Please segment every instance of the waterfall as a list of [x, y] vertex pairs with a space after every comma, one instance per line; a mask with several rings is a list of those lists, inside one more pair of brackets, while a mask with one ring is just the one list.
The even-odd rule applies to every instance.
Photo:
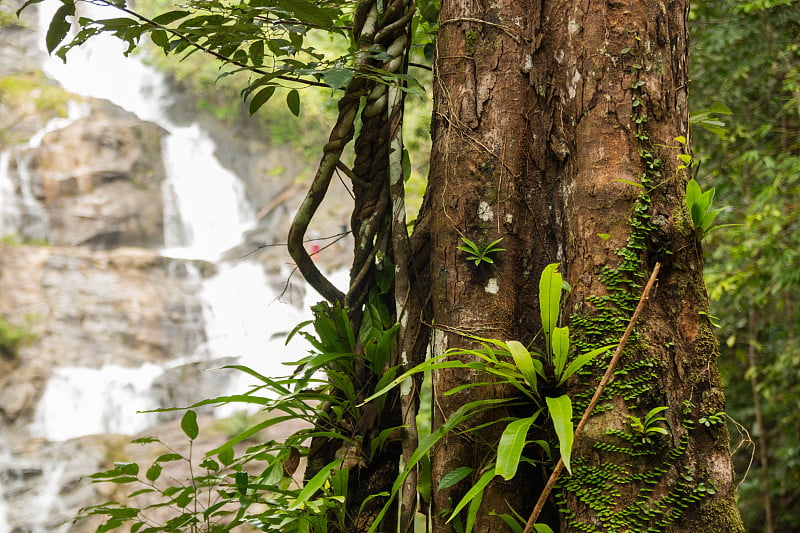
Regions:
[[[290, 275], [287, 270], [280, 279], [268, 280], [260, 263], [244, 261], [222, 262], [222, 253], [242, 243], [243, 233], [256, 227], [256, 218], [239, 179], [216, 160], [214, 143], [199, 125], [176, 126], [165, 113], [170, 100], [164, 76], [134, 56], [124, 57], [122, 44], [114, 38], [101, 36], [70, 52], [66, 66], [56, 57], [48, 57], [42, 70], [67, 90], [78, 95], [106, 99], [144, 120], [156, 123], [167, 131], [161, 143], [167, 177], [163, 185], [165, 235], [162, 255], [217, 263], [217, 274], [201, 281], [206, 343], [193, 354], [183, 354], [167, 362], [128, 367], [110, 363], [100, 368], [60, 367], [53, 370], [27, 433], [55, 448], [81, 436], [104, 433], [136, 434], [160, 421], [155, 414], [142, 415], [136, 412], [162, 407], [159, 381], [166, 372], [179, 372], [187, 364], [200, 362], [208, 369], [237, 361], [265, 375], [286, 375], [287, 369], [281, 362], [300, 358], [308, 348], [302, 341], [284, 347], [284, 336], [300, 321], [309, 318], [308, 305], [301, 309], [276, 302], [280, 284]], [[63, 457], [42, 455], [37, 469], [48, 474], [49, 485], [40, 480], [32, 499], [25, 495], [24, 504], [8, 505], [21, 500], [3, 476], [21, 460], [15, 449], [4, 449], [4, 435], [0, 440], [0, 533], [9, 533], [18, 524], [32, 533], [55, 531], [47, 522], [50, 512], [65, 512], [60, 498], [66, 497], [62, 485]], [[46, 133], [64, 127], [87, 111], [73, 103], [68, 118], [53, 120], [22, 149], [0, 153], [0, 233], [18, 233], [24, 214], [33, 213], [47, 227], [45, 211], [33, 196], [24, 149], [37, 146]], [[210, 392], [198, 385], [202, 397], [244, 391], [250, 378], [227, 371], [227, 383], [214, 384], [217, 389]], [[39, 5], [40, 27], [46, 28], [58, 2], [48, 0]], [[311, 291], [306, 291], [306, 305], [319, 298]], [[119, 15], [115, 10], [99, 16], [95, 18], [111, 18]], [[79, 9], [98, 9], [88, 3], [79, 3]], [[346, 276], [342, 274], [338, 284], [347, 286]], [[187, 267], [200, 283], [200, 274]], [[231, 409], [222, 409], [217, 414], [231, 414]]]

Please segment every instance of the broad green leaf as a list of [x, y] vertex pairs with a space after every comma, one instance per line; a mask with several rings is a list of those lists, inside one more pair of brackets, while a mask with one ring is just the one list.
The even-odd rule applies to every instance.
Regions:
[[503, 432], [498, 445], [497, 458], [495, 472], [506, 480], [512, 479], [516, 473], [525, 444], [528, 431], [535, 420], [535, 417], [527, 417], [529, 418], [518, 419], [508, 424]]
[[184, 415], [181, 420], [181, 428], [186, 435], [192, 440], [196, 439], [199, 433], [199, 430], [197, 422], [197, 417], [196, 412], [192, 410], [188, 410]]
[[156, 30], [150, 33], [150, 37], [154, 44], [162, 48], [166, 49], [169, 45], [169, 37], [166, 31], [162, 30]]
[[286, 102], [289, 109], [294, 116], [299, 116], [300, 112], [300, 99], [299, 92], [295, 89], [293, 89], [288, 92], [286, 99]]
[[303, 0], [275, 0], [275, 4], [285, 10], [293, 14], [298, 20], [320, 26], [327, 27], [332, 25], [334, 21], [335, 11], [330, 9], [321, 8], [317, 3]]
[[55, 12], [47, 31], [45, 40], [48, 53], [52, 53], [67, 35], [72, 24], [66, 20], [66, 16], [75, 16], [75, 6], [74, 2], [64, 2]]
[[554, 263], [548, 265], [541, 274], [539, 286], [539, 298], [540, 312], [543, 331], [545, 338], [547, 356], [549, 357], [551, 353], [551, 341], [552, 333], [556, 326], [558, 319], [563, 277], [558, 273], [559, 263]]
[[160, 475], [162, 470], [162, 466], [158, 463], [154, 463], [146, 472], [146, 478], [150, 481], [156, 481]]
[[572, 447], [574, 436], [572, 420], [572, 406], [570, 398], [565, 395], [553, 398], [551, 397], [546, 397], [546, 401], [549, 413], [553, 422], [557, 437], [558, 437], [561, 458], [567, 471], [571, 474], [570, 460]]
[[326, 71], [323, 74], [323, 81], [335, 90], [345, 87], [349, 83], [353, 76], [353, 71], [346, 68], [337, 67]]
[[466, 505], [470, 504], [473, 499], [482, 497], [484, 489], [495, 476], [495, 469], [493, 468], [485, 472], [472, 488], [469, 489], [453, 510], [447, 521], [448, 524]]
[[260, 107], [262, 107], [272, 96], [276, 90], [276, 86], [269, 86], [260, 90], [251, 100], [249, 106], [249, 114], [252, 115], [256, 113]]
[[453, 486], [468, 476], [474, 470], [470, 467], [465, 466], [461, 467], [458, 467], [442, 477], [439, 483], [438, 490], [443, 490]]
[[570, 342], [569, 339], [569, 331], [568, 327], [556, 327], [553, 331], [552, 343], [553, 355], [553, 364], [555, 368], [555, 374], [557, 381], [562, 374], [565, 367], [569, 351]]
[[528, 384], [534, 392], [538, 392], [537, 383], [537, 375], [535, 369], [533, 360], [529, 351], [519, 341], [508, 341], [506, 345], [518, 369], [522, 374]]
[[163, 13], [157, 16], [152, 19], [156, 24], [161, 25], [167, 25], [191, 14], [191, 12], [187, 11], [182, 11], [171, 11]]
[[540, 523], [538, 523], [533, 526], [536, 533], [554, 533], [553, 531], [548, 525]]
[[338, 468], [342, 463], [344, 459], [336, 459], [318, 471], [315, 476], [308, 481], [293, 503], [289, 506], [288, 510], [293, 510], [298, 508], [316, 493], [329, 479], [333, 470]]

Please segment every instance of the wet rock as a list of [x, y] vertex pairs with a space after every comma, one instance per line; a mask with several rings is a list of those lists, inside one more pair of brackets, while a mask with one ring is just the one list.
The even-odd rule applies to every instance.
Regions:
[[28, 327], [35, 339], [21, 348], [8, 372], [0, 376], [0, 412], [7, 420], [28, 421], [49, 375], [54, 367], [73, 366], [98, 368], [106, 364], [129, 366], [195, 354], [205, 340], [202, 302], [198, 293], [203, 274], [214, 273], [213, 266], [203, 262], [160, 257], [156, 252], [139, 249], [120, 249], [110, 252], [95, 252], [79, 249], [0, 245], [0, 316], [13, 317], [20, 322], [14, 325]]

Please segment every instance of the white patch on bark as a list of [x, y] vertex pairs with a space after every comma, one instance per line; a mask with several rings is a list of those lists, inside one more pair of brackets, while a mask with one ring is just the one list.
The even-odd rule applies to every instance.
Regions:
[[563, 61], [565, 56], [565, 54], [564, 50], [557, 50], [555, 54], [555, 59], [560, 65]]
[[513, 215], [511, 214], [506, 214], [506, 223], [510, 225], [511, 224], [513, 223]]
[[499, 291], [499, 287], [496, 278], [490, 278], [485, 288], [485, 292], [486, 292], [490, 294], [497, 294]]
[[484, 201], [481, 201], [478, 208], [478, 217], [483, 221], [489, 221], [493, 220], [494, 215], [492, 210], [488, 203]]
[[568, 31], [570, 35], [572, 35], [578, 31], [581, 27], [579, 23], [578, 22], [574, 20], [570, 20], [568, 23]]
[[581, 75], [577, 68], [576, 68], [573, 75], [568, 87], [568, 92], [570, 99], [574, 99], [577, 89], [578, 84], [581, 79]]

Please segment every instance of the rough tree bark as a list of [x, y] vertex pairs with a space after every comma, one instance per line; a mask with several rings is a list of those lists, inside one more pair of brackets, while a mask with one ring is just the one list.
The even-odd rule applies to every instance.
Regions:
[[[559, 261], [572, 290], [563, 319], [582, 343], [591, 344], [619, 336], [655, 260], [664, 263], [659, 285], [621, 362], [623, 369], [574, 449], [574, 476], [563, 479], [554, 506], [541, 518], [564, 531], [729, 531], [743, 531], [734, 500], [733, 479], [725, 423], [699, 424], [699, 418], [725, 410], [722, 384], [716, 369], [717, 346], [710, 328], [699, 241], [684, 206], [685, 172], [676, 156], [689, 150], [673, 138], [688, 135], [686, 0], [662, 1], [442, 0], [436, 62], [431, 173], [416, 239], [429, 239], [430, 323], [435, 324], [431, 349], [435, 356], [450, 348], [470, 346], [469, 335], [531, 343], [538, 330], [537, 278], [546, 264]], [[489, 512], [528, 514], [546, 472], [544, 468], [506, 482], [493, 482], [486, 490], [475, 531], [506, 531], [506, 527]], [[488, 430], [469, 437], [450, 435], [432, 456], [433, 482], [460, 465], [479, 469], [490, 458], [496, 433]], [[434, 424], [439, 424], [465, 402], [509, 393], [500, 389], [475, 388], [447, 397], [442, 392], [479, 377], [460, 370], [434, 374]], [[663, 406], [668, 435], [633, 444], [618, 435], [632, 433], [629, 416], [644, 417], [650, 409]], [[505, 251], [497, 255], [493, 264], [472, 265], [457, 248], [462, 236], [483, 245], [502, 237]], [[435, 532], [454, 530], [438, 512], [451, 508], [466, 490], [458, 486], [434, 494], [433, 513]], [[602, 373], [604, 361], [598, 361], [591, 374], [569, 381], [567, 391], [580, 406]]]

